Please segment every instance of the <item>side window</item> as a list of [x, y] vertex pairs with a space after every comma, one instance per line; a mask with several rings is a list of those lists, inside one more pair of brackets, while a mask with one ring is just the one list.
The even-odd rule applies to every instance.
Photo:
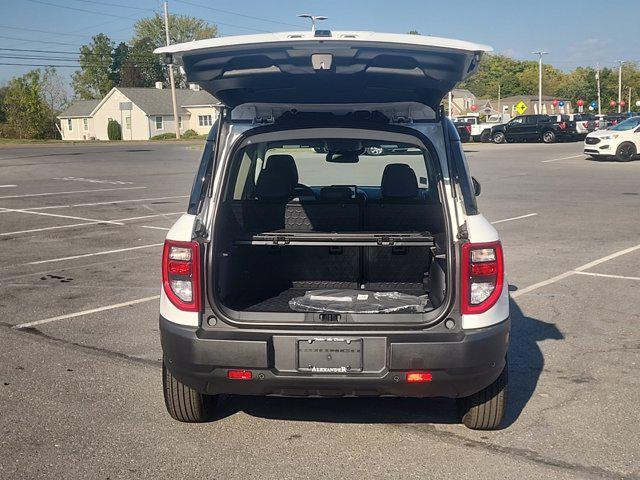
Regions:
[[69, 131], [72, 131], [73, 130], [72, 123], [72, 119], [68, 118], [70, 119], [67, 119], [67, 126]]
[[470, 171], [460, 142], [458, 141], [451, 141], [451, 147], [452, 155], [456, 170], [459, 184], [463, 197], [465, 210], [468, 215], [474, 215], [479, 213]]
[[215, 139], [217, 138], [217, 131], [219, 124], [217, 120], [212, 128], [210, 138], [214, 140], [206, 140], [199, 167], [194, 180], [190, 195], [187, 213], [194, 215], [198, 213], [205, 195], [213, 173], [216, 149]]
[[163, 117], [161, 116], [156, 116], [155, 119], [155, 126], [156, 130], [162, 130], [163, 128]]

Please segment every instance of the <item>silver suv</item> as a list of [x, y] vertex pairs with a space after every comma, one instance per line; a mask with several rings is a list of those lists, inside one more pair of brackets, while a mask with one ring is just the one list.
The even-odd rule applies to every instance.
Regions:
[[457, 400], [463, 424], [475, 429], [499, 428], [506, 406], [509, 303], [502, 248], [497, 232], [479, 212], [475, 201], [481, 186], [471, 178], [456, 130], [443, 113], [440, 101], [455, 84], [474, 73], [487, 46], [437, 37], [326, 30], [217, 38], [158, 48], [168, 62], [181, 64], [188, 78], [217, 97], [224, 105], [206, 143], [186, 212], [168, 232], [163, 253], [160, 329], [164, 361], [164, 395], [169, 414], [181, 422], [201, 422], [215, 419], [218, 395], [364, 396], [449, 397]]

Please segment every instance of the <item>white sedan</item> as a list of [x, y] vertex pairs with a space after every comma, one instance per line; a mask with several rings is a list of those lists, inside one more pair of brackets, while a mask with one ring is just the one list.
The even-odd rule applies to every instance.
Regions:
[[600, 130], [589, 133], [585, 139], [584, 144], [584, 153], [594, 158], [599, 158], [612, 157], [619, 161], [627, 162], [637, 158], [640, 151], [640, 116], [635, 116], [605, 130]]

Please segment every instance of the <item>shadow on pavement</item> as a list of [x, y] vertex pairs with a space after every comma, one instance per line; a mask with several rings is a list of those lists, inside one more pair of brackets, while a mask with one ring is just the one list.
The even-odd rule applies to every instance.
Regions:
[[[252, 416], [269, 419], [337, 423], [407, 424], [415, 423], [454, 424], [459, 422], [455, 401], [444, 398], [383, 398], [371, 397], [349, 398], [297, 398], [275, 397], [226, 396], [222, 398], [218, 414], [220, 419], [241, 411]], [[561, 340], [565, 337], [554, 324], [530, 317], [525, 316], [515, 301], [511, 300], [511, 341], [509, 353], [510, 377], [508, 408], [502, 428], [507, 428], [516, 421], [533, 395], [540, 375], [543, 370], [545, 362], [539, 344], [546, 340]]]

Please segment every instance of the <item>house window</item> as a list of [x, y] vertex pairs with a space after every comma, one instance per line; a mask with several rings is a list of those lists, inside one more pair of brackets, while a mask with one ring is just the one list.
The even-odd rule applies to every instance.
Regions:
[[68, 130], [71, 131], [73, 130], [72, 123], [72, 119], [68, 118], [70, 119], [67, 119], [67, 122]]
[[128, 130], [132, 129], [131, 128], [131, 117], [125, 117], [125, 128]]
[[162, 130], [163, 128], [163, 117], [161, 116], [156, 116], [155, 119], [155, 124], [156, 130]]
[[199, 126], [211, 126], [212, 124], [212, 116], [210, 115], [199, 115], [198, 118]]
[[181, 116], [178, 116], [178, 128], [181, 129], [183, 128], [183, 121]]
[[88, 130], [88, 120], [87, 118], [83, 118], [83, 130], [86, 131]]

